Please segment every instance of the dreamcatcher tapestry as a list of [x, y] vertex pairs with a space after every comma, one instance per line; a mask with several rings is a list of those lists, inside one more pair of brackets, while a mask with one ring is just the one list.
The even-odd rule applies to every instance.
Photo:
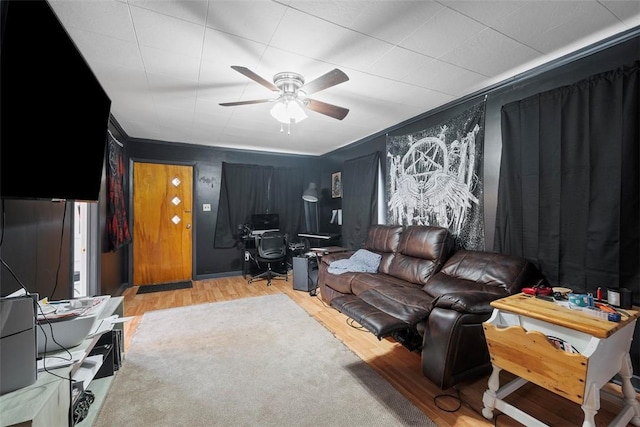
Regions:
[[389, 224], [416, 225], [434, 225], [448, 228], [455, 238], [457, 247], [484, 251], [483, 191], [482, 168], [484, 133], [485, 102], [483, 101], [450, 120], [428, 129], [405, 135], [387, 137], [387, 170], [390, 176], [386, 183], [387, 216]]

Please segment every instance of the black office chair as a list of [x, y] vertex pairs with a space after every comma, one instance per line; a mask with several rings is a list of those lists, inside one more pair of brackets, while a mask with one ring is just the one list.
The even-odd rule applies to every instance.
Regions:
[[272, 278], [283, 278], [288, 282], [288, 272], [282, 273], [273, 270], [273, 264], [281, 264], [285, 262], [287, 254], [287, 245], [285, 235], [278, 231], [268, 231], [256, 236], [256, 254], [255, 259], [259, 267], [266, 264], [266, 270], [259, 274], [251, 277], [248, 282], [250, 284], [255, 281], [262, 279], [267, 280], [267, 286], [270, 286]]

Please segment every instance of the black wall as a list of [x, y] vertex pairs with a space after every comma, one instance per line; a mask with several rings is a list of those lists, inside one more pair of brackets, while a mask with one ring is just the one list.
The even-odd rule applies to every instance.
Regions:
[[20, 282], [29, 293], [38, 293], [40, 298], [61, 299], [69, 298], [73, 293], [73, 262], [71, 241], [73, 217], [72, 203], [43, 201], [44, 200], [3, 200], [4, 226], [2, 230], [2, 244], [0, 248], [0, 256], [15, 275], [11, 274], [7, 266], [1, 266], [0, 295], [5, 296], [21, 288]]
[[383, 176], [386, 177], [386, 135], [403, 135], [432, 127], [455, 116], [486, 97], [485, 141], [483, 162], [485, 233], [485, 250], [492, 250], [494, 242], [499, 171], [502, 143], [500, 121], [501, 108], [504, 104], [527, 97], [536, 93], [576, 82], [591, 75], [613, 69], [640, 59], [640, 36], [615, 44], [603, 50], [597, 51], [593, 48], [582, 53], [586, 56], [579, 59], [562, 61], [556, 68], [543, 67], [527, 75], [513, 79], [510, 83], [487, 89], [471, 96], [387, 130], [386, 133], [372, 136], [323, 156], [322, 167], [323, 189], [328, 187], [331, 172], [341, 170], [343, 162], [377, 151], [381, 153]]
[[[193, 230], [194, 250], [194, 275], [196, 279], [228, 275], [240, 272], [242, 270], [240, 249], [214, 249], [214, 235], [218, 210], [222, 166], [222, 162], [304, 168], [309, 175], [303, 184], [305, 188], [309, 181], [316, 181], [319, 172], [317, 158], [312, 156], [291, 155], [228, 149], [184, 144], [173, 144], [142, 140], [133, 140], [126, 143], [126, 150], [129, 160], [129, 169], [132, 162], [174, 163], [194, 166], [194, 226]], [[206, 203], [211, 205], [211, 211], [205, 213], [201, 206]]]

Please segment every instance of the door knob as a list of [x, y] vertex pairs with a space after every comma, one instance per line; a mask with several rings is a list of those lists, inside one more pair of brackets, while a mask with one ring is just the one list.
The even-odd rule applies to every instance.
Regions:
[[191, 224], [187, 224], [186, 227], [188, 229], [192, 228], [191, 227]]

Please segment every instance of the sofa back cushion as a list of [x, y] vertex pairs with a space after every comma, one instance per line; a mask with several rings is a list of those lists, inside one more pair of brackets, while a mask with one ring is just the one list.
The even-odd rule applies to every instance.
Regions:
[[431, 276], [441, 268], [454, 249], [454, 241], [452, 236], [446, 228], [434, 226], [418, 226], [413, 225], [405, 227], [401, 235], [396, 254], [391, 261], [387, 275], [389, 274], [415, 284], [424, 285]]
[[502, 254], [482, 251], [458, 250], [447, 261], [440, 271], [432, 276], [422, 289], [434, 298], [447, 294], [459, 292], [480, 291], [494, 293], [501, 297], [520, 292], [523, 287], [548, 284], [543, 275], [535, 265], [523, 258]]
[[368, 231], [368, 237], [364, 247], [364, 249], [380, 254], [382, 257], [377, 271], [388, 274], [389, 270], [389, 267], [397, 249], [400, 239], [401, 234], [403, 230], [403, 226], [397, 225], [371, 225]]

